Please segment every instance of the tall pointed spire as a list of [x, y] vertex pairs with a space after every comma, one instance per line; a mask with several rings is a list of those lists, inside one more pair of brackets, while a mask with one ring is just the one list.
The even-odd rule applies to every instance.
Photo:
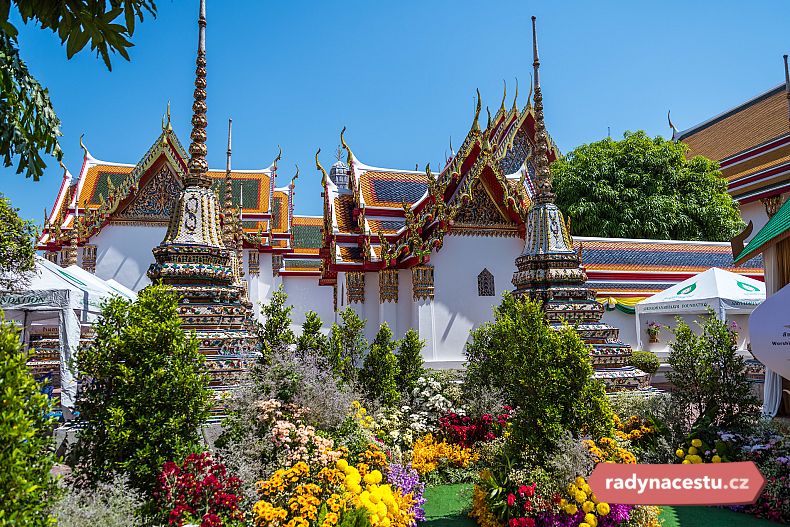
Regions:
[[206, 157], [207, 153], [206, 138], [207, 118], [206, 89], [207, 85], [206, 76], [206, 58], [205, 35], [207, 22], [206, 15], [205, 0], [200, 0], [199, 19], [198, 18], [199, 33], [196, 66], [196, 72], [192, 122], [191, 143], [189, 148], [190, 158], [188, 165], [188, 173], [185, 179], [186, 186], [201, 186], [207, 188], [211, 186], [211, 179], [207, 176], [208, 168]]
[[533, 158], [535, 169], [534, 181], [535, 185], [535, 199], [536, 203], [554, 202], [548, 156], [548, 139], [544, 119], [542, 90], [540, 84], [539, 72], [540, 64], [538, 50], [536, 23], [536, 17], [532, 16], [533, 46], [534, 96], [535, 126], [535, 154]]
[[228, 118], [228, 133], [227, 154], [226, 163], [225, 186], [225, 191], [224, 208], [227, 213], [232, 208], [232, 190], [231, 167], [232, 143], [232, 119]]

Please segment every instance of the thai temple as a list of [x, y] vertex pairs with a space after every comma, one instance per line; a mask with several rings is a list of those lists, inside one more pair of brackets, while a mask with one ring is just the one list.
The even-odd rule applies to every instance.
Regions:
[[316, 311], [328, 328], [348, 306], [366, 320], [367, 338], [372, 339], [381, 323], [387, 322], [397, 336], [414, 327], [426, 344], [423, 354], [428, 366], [436, 368], [461, 367], [470, 330], [492, 318], [492, 309], [505, 291], [542, 300], [550, 323], [576, 322], [585, 341], [593, 345], [596, 374], [612, 390], [645, 388], [648, 375], [625, 364], [642, 328], [634, 327], [633, 306], [639, 301], [714, 266], [761, 279], [763, 262], [758, 255], [735, 268], [730, 243], [588, 238], [572, 237], [572, 226], [554, 203], [549, 165], [561, 155], [545, 128], [536, 38], [534, 46], [534, 83], [526, 104], [519, 106], [517, 87], [510, 103], [505, 92], [497, 108], [483, 117], [480, 94], [465, 138], [442, 167], [411, 170], [373, 166], [360, 160], [342, 129], [337, 159], [326, 171], [318, 149], [314, 161], [322, 183], [323, 215], [315, 217], [295, 214], [296, 175], [278, 173], [280, 154], [266, 153], [260, 167], [244, 170], [231, 167], [231, 131], [229, 123], [226, 168], [210, 169], [206, 163], [206, 81], [205, 14], [202, 8], [190, 147], [186, 151], [170, 125], [170, 114], [152, 134], [152, 146], [129, 163], [99, 160], [83, 144], [84, 156], [76, 178], [67, 170], [49, 213], [37, 246], [49, 260], [63, 266], [77, 265], [103, 279], [112, 279], [138, 292], [156, 279], [173, 286], [184, 296], [180, 308], [186, 328], [196, 331], [219, 384], [229, 384], [255, 350], [250, 326], [274, 291], [282, 285], [293, 307], [293, 328], [301, 326], [307, 311]]

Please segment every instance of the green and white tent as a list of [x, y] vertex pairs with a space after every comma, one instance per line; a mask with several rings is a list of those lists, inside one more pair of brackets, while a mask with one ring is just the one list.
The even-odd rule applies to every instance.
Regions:
[[637, 333], [640, 333], [641, 324], [640, 317], [652, 315], [671, 315], [704, 314], [712, 310], [720, 320], [726, 320], [728, 314], [749, 314], [766, 299], [765, 284], [760, 281], [718, 268], [713, 267], [638, 303], [635, 308]]

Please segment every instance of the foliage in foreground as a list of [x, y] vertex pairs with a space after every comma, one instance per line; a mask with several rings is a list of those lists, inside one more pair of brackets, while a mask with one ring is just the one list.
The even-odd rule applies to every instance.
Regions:
[[360, 383], [368, 399], [381, 402], [384, 406], [393, 406], [399, 397], [397, 382], [398, 374], [398, 360], [394, 352], [398, 342], [393, 341], [392, 334], [386, 321], [381, 326], [374, 340], [371, 344], [370, 349], [363, 362], [359, 377]]
[[466, 349], [468, 378], [483, 385], [505, 387], [509, 404], [516, 409], [511, 437], [512, 448], [517, 452], [527, 448], [542, 457], [554, 452], [557, 442], [565, 432], [600, 437], [612, 432], [612, 415], [601, 383], [593, 380], [588, 348], [570, 326], [557, 332], [547, 324], [540, 303], [518, 299], [506, 293], [501, 304], [494, 311], [494, 321], [483, 325], [472, 332], [472, 339]]
[[23, 220], [19, 217], [18, 210], [12, 207], [9, 200], [0, 194], [0, 289], [11, 290], [19, 289], [25, 285], [24, 274], [35, 268], [35, 245], [36, 229], [32, 222]]
[[63, 154], [58, 141], [60, 134], [60, 121], [56, 115], [47, 91], [30, 72], [20, 57], [17, 29], [10, 20], [16, 11], [25, 24], [32, 22], [55, 33], [64, 45], [69, 59], [88, 44], [103, 60], [107, 68], [111, 70], [110, 53], [117, 53], [129, 61], [128, 48], [133, 45], [129, 40], [135, 29], [135, 19], [143, 20], [145, 12], [156, 15], [156, 7], [153, 0], [89, 0], [78, 2], [27, 0], [12, 0], [0, 4], [0, 85], [3, 96], [0, 100], [0, 154], [6, 167], [11, 166], [13, 157], [18, 157], [17, 173], [26, 172], [26, 176], [38, 180], [46, 166], [39, 152], [51, 154], [60, 160]]
[[715, 162], [703, 157], [686, 158], [687, 146], [682, 143], [649, 137], [644, 131], [626, 132], [622, 140], [617, 141], [610, 138], [580, 146], [552, 164], [557, 204], [572, 220], [574, 235], [604, 237], [727, 241], [743, 227], [737, 205], [727, 191], [727, 185]]
[[53, 509], [53, 514], [57, 521], [58, 527], [144, 527], [144, 522], [138, 511], [144, 502], [143, 495], [129, 486], [127, 478], [116, 475], [105, 482], [98, 484], [96, 488], [81, 488], [70, 482], [66, 485], [64, 494]]
[[197, 341], [183, 332], [177, 310], [177, 295], [167, 286], [153, 285], [141, 291], [135, 303], [116, 298], [106, 304], [95, 327], [96, 336], [93, 342], [78, 353], [78, 365], [85, 382], [78, 396], [77, 407], [80, 413], [77, 422], [82, 427], [75, 452], [79, 471], [92, 483], [100, 481], [106, 474], [116, 472], [128, 475], [131, 485], [150, 493], [155, 487], [160, 469], [166, 461], [178, 460], [196, 449], [200, 439], [199, 430], [206, 420], [210, 406], [208, 383]]
[[729, 430], [739, 430], [753, 425], [759, 416], [758, 401], [751, 388], [744, 359], [737, 350], [737, 333], [710, 313], [698, 323], [701, 330], [700, 334], [695, 333], [685, 322], [678, 318], [674, 331], [676, 340], [671, 344], [671, 351], [668, 361], [672, 368], [666, 377], [676, 388], [672, 393], [673, 402], [685, 411], [691, 431], [712, 427]]
[[28, 371], [26, 357], [20, 349], [19, 332], [13, 323], [2, 321], [0, 325], [0, 494], [3, 505], [0, 509], [0, 527], [21, 525], [38, 526], [50, 525], [50, 506], [56, 495], [56, 486], [49, 473], [55, 461], [51, 436], [53, 420], [47, 417], [50, 410], [49, 398], [40, 392], [40, 388]]

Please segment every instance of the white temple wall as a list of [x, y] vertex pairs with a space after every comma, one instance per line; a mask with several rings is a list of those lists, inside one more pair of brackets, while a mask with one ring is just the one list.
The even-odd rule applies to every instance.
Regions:
[[[443, 248], [431, 255], [431, 263], [434, 267], [434, 299], [431, 316], [433, 323], [433, 351], [427, 345], [424, 354], [426, 360], [436, 362], [435, 367], [459, 367], [465, 358], [464, 349], [472, 329], [492, 319], [492, 309], [501, 302], [502, 293], [514, 290], [511, 281], [515, 269], [515, 259], [523, 249], [523, 240], [517, 237], [468, 236], [449, 235], [444, 238]], [[478, 276], [485, 268], [494, 276], [494, 296], [478, 296]], [[420, 320], [428, 316], [427, 306], [419, 310]]]
[[[628, 314], [616, 309], [611, 311], [605, 310], [601, 321], [619, 329], [620, 340], [625, 343], [630, 345], [634, 350], [638, 350], [638, 343], [635, 322], [635, 315]], [[644, 333], [644, 341], [648, 339], [646, 333]]]
[[366, 320], [365, 331], [365, 335], [369, 342], [373, 341], [379, 329], [380, 324], [386, 320], [391, 330], [397, 321], [380, 319], [380, 313], [378, 273], [376, 272], [365, 273], [364, 294], [364, 304], [361, 304], [361, 308], [360, 317]]
[[285, 291], [288, 296], [288, 302], [293, 308], [291, 315], [291, 328], [297, 335], [301, 334], [301, 327], [305, 320], [307, 311], [315, 311], [320, 317], [326, 331], [334, 321], [333, 300], [332, 287], [318, 285], [318, 276], [283, 276], [282, 281]]
[[98, 234], [91, 238], [89, 243], [97, 247], [95, 276], [105, 280], [110, 278], [135, 291], [139, 291], [151, 283], [146, 274], [154, 260], [152, 249], [160, 244], [164, 238], [167, 228], [163, 226], [140, 226], [108, 224]]
[[412, 278], [411, 271], [407, 269], [402, 269], [398, 271], [398, 282], [397, 325], [393, 330], [400, 339], [406, 332], [414, 327], [414, 319], [416, 312], [413, 302]]
[[740, 212], [743, 220], [747, 225], [751, 220], [753, 223], [753, 230], [749, 237], [745, 240], [747, 241], [754, 237], [768, 221], [768, 217], [764, 205], [759, 200], [749, 203], [740, 205]]

